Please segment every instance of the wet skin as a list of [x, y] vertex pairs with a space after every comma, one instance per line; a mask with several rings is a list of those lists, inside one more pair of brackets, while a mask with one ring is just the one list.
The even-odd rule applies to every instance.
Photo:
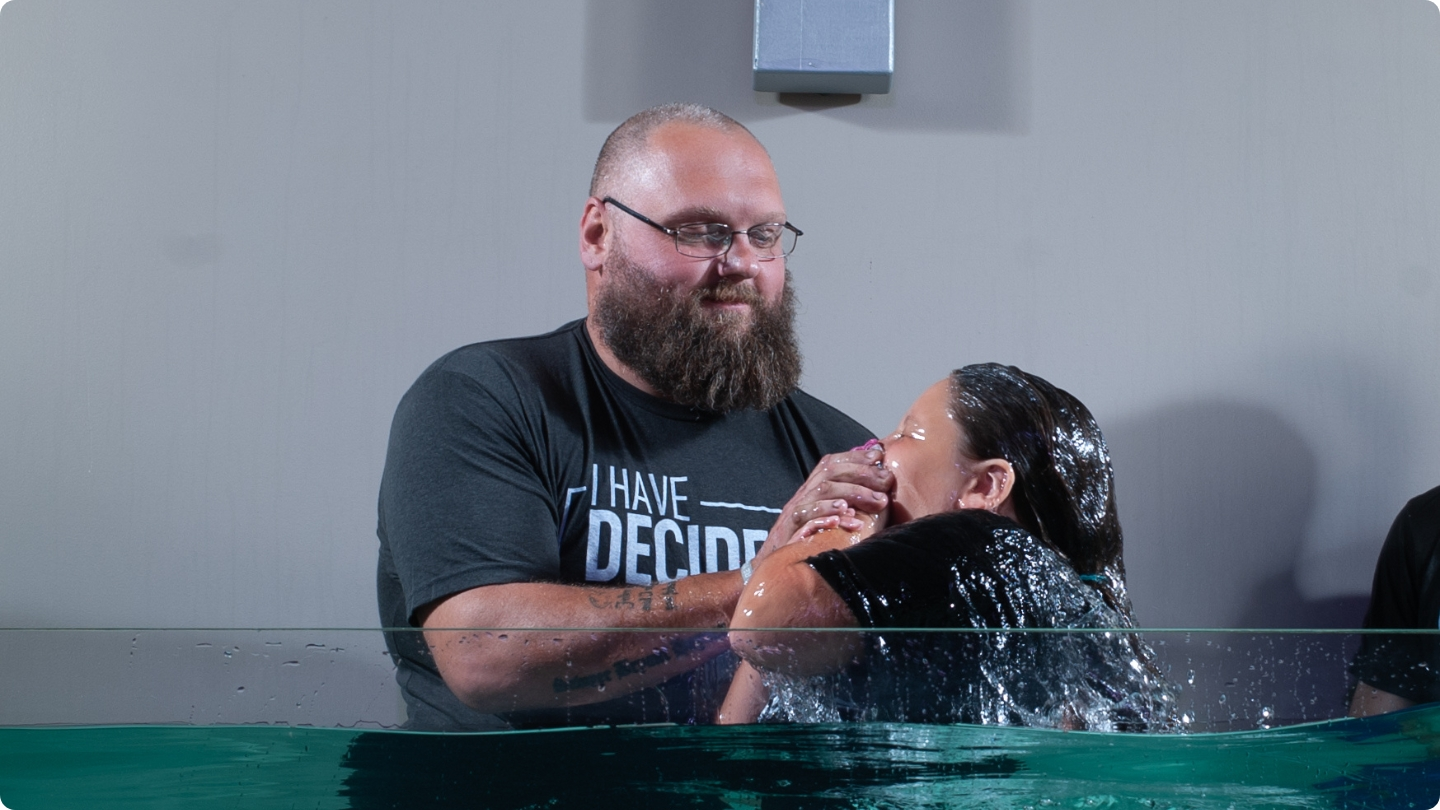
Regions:
[[912, 405], [894, 432], [883, 440], [884, 464], [894, 475], [896, 484], [890, 507], [890, 522], [896, 524], [955, 508], [969, 471], [968, 466], [958, 451], [963, 437], [959, 426], [949, 411], [949, 379], [931, 385]]
[[1012, 467], [1003, 459], [978, 460], [967, 457], [962, 449], [967, 445], [963, 430], [950, 411], [951, 384], [948, 377], [929, 387], [913, 404], [895, 431], [883, 441], [884, 464], [894, 474], [895, 488], [891, 501], [889, 523], [898, 524], [929, 515], [957, 509], [985, 509], [1014, 518], [1009, 498], [1014, 479]]

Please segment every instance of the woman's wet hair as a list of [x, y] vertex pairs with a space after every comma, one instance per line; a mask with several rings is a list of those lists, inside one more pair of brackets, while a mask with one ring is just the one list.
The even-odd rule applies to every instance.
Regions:
[[1003, 458], [1011, 464], [1016, 478], [1010, 496], [1019, 524], [1067, 558], [1077, 573], [1090, 579], [1102, 574], [1123, 589], [1123, 540], [1114, 500], [1112, 467], [1103, 436], [1091, 413], [1078, 399], [1041, 378], [1011, 366], [990, 363], [966, 366], [951, 373], [950, 408], [965, 436], [962, 453], [973, 460]]

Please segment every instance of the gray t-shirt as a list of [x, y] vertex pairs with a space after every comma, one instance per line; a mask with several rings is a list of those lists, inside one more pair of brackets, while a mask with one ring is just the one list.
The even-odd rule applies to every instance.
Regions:
[[[615, 610], [643, 610], [664, 596], [665, 584], [693, 573], [733, 570], [754, 555], [782, 507], [823, 455], [859, 445], [872, 435], [852, 419], [800, 391], [766, 412], [707, 413], [642, 394], [608, 369], [595, 352], [581, 320], [545, 335], [471, 345], [446, 354], [425, 371], [401, 400], [393, 423], [380, 493], [378, 591], [381, 620], [385, 627], [411, 627], [417, 608], [474, 587], [509, 582], [554, 582], [630, 586], [632, 603], [616, 603]], [[697, 721], [709, 712], [710, 690], [682, 675], [657, 688], [592, 706], [511, 714], [503, 719], [517, 726]], [[446, 689], [418, 632], [386, 633], [410, 715], [409, 728], [457, 730], [496, 727], [496, 719], [466, 708]]]

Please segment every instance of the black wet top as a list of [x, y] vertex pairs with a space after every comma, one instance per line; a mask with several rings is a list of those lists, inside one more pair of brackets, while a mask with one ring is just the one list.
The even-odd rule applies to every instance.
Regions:
[[846, 603], [862, 626], [874, 628], [921, 627], [1023, 628], [1028, 627], [1069, 627], [1098, 606], [1096, 595], [1061, 556], [1010, 519], [983, 510], [964, 510], [930, 516], [891, 528], [850, 549], [822, 553], [808, 561]]
[[[872, 635], [863, 661], [852, 669], [838, 699], [843, 718], [890, 722], [989, 723], [1139, 731], [1174, 725], [1174, 693], [1152, 664], [1153, 654], [1133, 633], [919, 633], [885, 632]], [[927, 517], [891, 528], [852, 548], [822, 553], [808, 561], [844, 601], [863, 628], [1129, 628], [1133, 624], [1126, 604], [1117, 610], [1060, 555], [1011, 520], [984, 511], [966, 510]]]

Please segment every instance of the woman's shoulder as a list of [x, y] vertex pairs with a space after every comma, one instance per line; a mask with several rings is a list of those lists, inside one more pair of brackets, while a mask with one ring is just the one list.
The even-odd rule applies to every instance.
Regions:
[[1008, 517], [983, 510], [967, 509], [946, 512], [928, 516], [888, 528], [857, 548], [879, 541], [925, 550], [931, 553], [947, 557], [959, 557], [1001, 547], [1019, 547], [1040, 542], [1025, 529]]

